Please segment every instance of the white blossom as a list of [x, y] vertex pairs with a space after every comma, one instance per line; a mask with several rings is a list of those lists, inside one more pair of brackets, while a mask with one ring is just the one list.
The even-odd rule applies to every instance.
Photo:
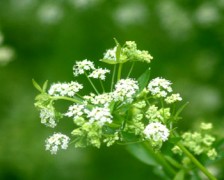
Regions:
[[72, 117], [75, 119], [81, 117], [84, 113], [84, 109], [85, 109], [84, 105], [75, 104], [71, 106], [70, 106], [67, 113], [65, 113], [65, 116]]
[[153, 95], [157, 97], [166, 97], [168, 93], [172, 92], [171, 84], [172, 84], [171, 82], [165, 79], [157, 77], [157, 78], [154, 79], [150, 81], [148, 85], [148, 89], [151, 93]]
[[78, 76], [78, 75], [86, 73], [84, 72], [87, 71], [95, 69], [93, 62], [90, 61], [86, 59], [82, 61], [76, 61], [75, 65], [73, 66], [74, 76]]
[[79, 90], [83, 88], [83, 85], [82, 85], [77, 82], [73, 82], [73, 81], [70, 83], [57, 83], [52, 85], [49, 90], [48, 93], [53, 96], [68, 96], [73, 97]]
[[168, 139], [169, 135], [169, 130], [166, 126], [159, 122], [153, 122], [149, 124], [148, 124], [144, 130], [144, 135], [145, 133], [146, 138], [154, 141], [166, 141]]
[[105, 107], [96, 107], [91, 110], [92, 111], [87, 112], [87, 117], [89, 118], [89, 122], [92, 123], [95, 121], [97, 121], [100, 126], [102, 126], [106, 123], [112, 123], [112, 116], [110, 112], [110, 109]]
[[103, 105], [104, 107], [108, 107], [111, 101], [113, 100], [112, 95], [111, 93], [105, 93], [98, 95], [96, 95], [92, 93], [88, 96], [84, 96], [84, 98], [86, 101], [92, 103], [90, 104], [99, 105]]
[[54, 133], [52, 136], [45, 140], [47, 141], [45, 141], [46, 145], [45, 143], [46, 150], [50, 150], [51, 154], [56, 154], [57, 152], [60, 148], [63, 149], [67, 149], [69, 141], [70, 141], [70, 138], [67, 136], [63, 134], [59, 133]]
[[97, 68], [99, 69], [95, 69], [89, 76], [90, 77], [97, 79], [105, 80], [106, 76], [105, 74], [111, 72], [107, 69]]
[[167, 104], [171, 104], [178, 101], [182, 101], [182, 99], [179, 93], [175, 94], [173, 94], [167, 97], [165, 100]]
[[116, 61], [116, 53], [117, 47], [115, 47], [112, 49], [107, 50], [105, 54], [104, 55], [103, 59], [106, 59]]
[[115, 101], [123, 101], [125, 103], [129, 103], [133, 101], [133, 97], [135, 93], [139, 90], [138, 83], [138, 82], [132, 79], [128, 79], [130, 78], [126, 79], [122, 79], [116, 83], [118, 84], [115, 85], [115, 89], [113, 93], [113, 97]]
[[41, 123], [44, 124], [49, 127], [53, 128], [57, 125], [56, 122], [55, 117], [55, 113], [53, 109], [49, 108], [44, 108], [40, 110], [40, 113]]

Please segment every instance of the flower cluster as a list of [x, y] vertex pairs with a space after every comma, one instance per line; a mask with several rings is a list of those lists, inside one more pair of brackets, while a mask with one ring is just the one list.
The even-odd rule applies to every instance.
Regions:
[[53, 128], [57, 125], [56, 121], [56, 117], [55, 112], [53, 108], [42, 108], [40, 111], [40, 113], [41, 123], [44, 124], [49, 127]]
[[49, 95], [56, 96], [68, 96], [73, 97], [78, 91], [79, 93], [79, 90], [83, 88], [83, 85], [76, 82], [73, 82], [69, 83], [58, 83], [54, 84], [50, 87], [49, 92], [48, 90]]
[[149, 124], [148, 124], [144, 130], [144, 134], [145, 134], [147, 139], [150, 139], [156, 142], [159, 141], [166, 141], [168, 139], [170, 132], [169, 134], [169, 129], [164, 125], [159, 122], [153, 122]]
[[131, 79], [127, 78], [129, 79], [122, 79], [116, 83], [118, 84], [115, 85], [115, 89], [113, 93], [112, 94], [112, 95], [114, 99], [114, 101], [120, 101], [129, 103], [133, 101], [133, 97], [139, 89], [138, 84], [139, 83], [135, 80]]
[[46, 143], [46, 150], [51, 150], [49, 151], [53, 154], [56, 154], [57, 152], [60, 148], [63, 149], [67, 149], [69, 141], [70, 141], [70, 138], [67, 136], [60, 133], [56, 133], [54, 134], [45, 141]]
[[[200, 127], [201, 129], [201, 131], [197, 132], [186, 132], [182, 134], [182, 142], [184, 146], [185, 146], [192, 152], [196, 155], [206, 154], [208, 157], [209, 158], [213, 160], [214, 159], [217, 157], [217, 153], [215, 149], [212, 146], [215, 140], [215, 137], [214, 137], [209, 134], [208, 133], [208, 129], [209, 131], [212, 127], [212, 124], [210, 123], [202, 123]], [[177, 154], [182, 154], [181, 150], [176, 146], [173, 148], [173, 152]]]
[[89, 76], [90, 77], [97, 79], [105, 80], [106, 76], [105, 74], [111, 72], [107, 69], [97, 68], [99, 69], [95, 69]]
[[74, 76], [77, 76], [83, 74], [87, 71], [95, 69], [93, 62], [90, 61], [86, 59], [82, 61], [76, 61], [75, 65], [73, 66]]

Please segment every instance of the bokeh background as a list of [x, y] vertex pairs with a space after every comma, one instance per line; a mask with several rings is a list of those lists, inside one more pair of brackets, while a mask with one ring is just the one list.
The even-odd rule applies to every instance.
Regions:
[[[56, 130], [45, 128], [40, 122], [38, 113], [33, 105], [35, 96], [37, 92], [32, 85], [32, 78], [42, 84], [47, 78], [50, 83], [61, 81], [69, 81], [73, 80], [72, 66], [76, 60], [90, 59], [101, 65], [98, 61], [106, 50], [114, 46], [113, 37], [117, 38], [121, 44], [128, 40], [135, 40], [140, 49], [148, 50], [154, 58], [151, 64], [152, 72], [152, 77], [161, 76], [172, 81], [174, 89], [182, 94], [184, 101], [191, 102], [182, 114], [184, 118], [179, 124], [181, 131], [196, 127], [200, 121], [214, 122], [216, 137], [224, 137], [224, 103], [224, 0], [205, 1], [185, 0], [163, 0], [159, 1], [137, 0], [21, 0], [0, 0], [0, 144], [0, 179], [36, 179], [40, 180], [51, 179], [64, 179], [87, 180], [104, 179], [108, 180], [139, 179], [154, 179], [159, 177], [153, 168], [140, 162], [130, 155], [124, 146], [114, 146], [110, 148], [104, 147], [100, 149], [91, 148], [81, 149], [70, 148], [66, 151], [59, 152], [57, 156], [53, 156], [44, 150], [44, 140]], [[135, 70], [136, 75], [140, 74], [145, 68], [143, 64], [138, 64]], [[64, 131], [71, 130], [72, 123], [64, 121]], [[218, 161], [216, 166], [223, 170], [222, 162]], [[220, 174], [224, 172], [216, 171]]]

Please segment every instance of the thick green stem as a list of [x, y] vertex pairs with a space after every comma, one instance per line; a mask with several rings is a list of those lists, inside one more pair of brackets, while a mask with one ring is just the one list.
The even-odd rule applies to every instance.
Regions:
[[111, 87], [111, 93], [113, 91], [113, 87], [115, 82], [115, 78], [116, 70], [117, 65], [115, 64], [114, 66], [112, 78]]
[[85, 74], [88, 80], [97, 94], [99, 95], [99, 93], [95, 86], [91, 80], [85, 72]]
[[117, 81], [119, 81], [121, 77], [121, 73], [123, 64], [121, 63], [120, 62], [118, 69]]
[[206, 176], [211, 180], [217, 180], [202, 164], [185, 148], [180, 142], [179, 142], [178, 141], [177, 145], [190, 159]]

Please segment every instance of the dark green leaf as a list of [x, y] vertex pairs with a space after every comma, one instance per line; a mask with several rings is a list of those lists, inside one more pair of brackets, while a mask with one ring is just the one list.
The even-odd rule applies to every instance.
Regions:
[[149, 81], [150, 75], [150, 68], [149, 68], [138, 78], [139, 88], [139, 92], [141, 92], [147, 85]]
[[42, 88], [41, 88], [37, 82], [33, 79], [32, 78], [32, 82], [34, 86], [38, 91], [43, 92]]

